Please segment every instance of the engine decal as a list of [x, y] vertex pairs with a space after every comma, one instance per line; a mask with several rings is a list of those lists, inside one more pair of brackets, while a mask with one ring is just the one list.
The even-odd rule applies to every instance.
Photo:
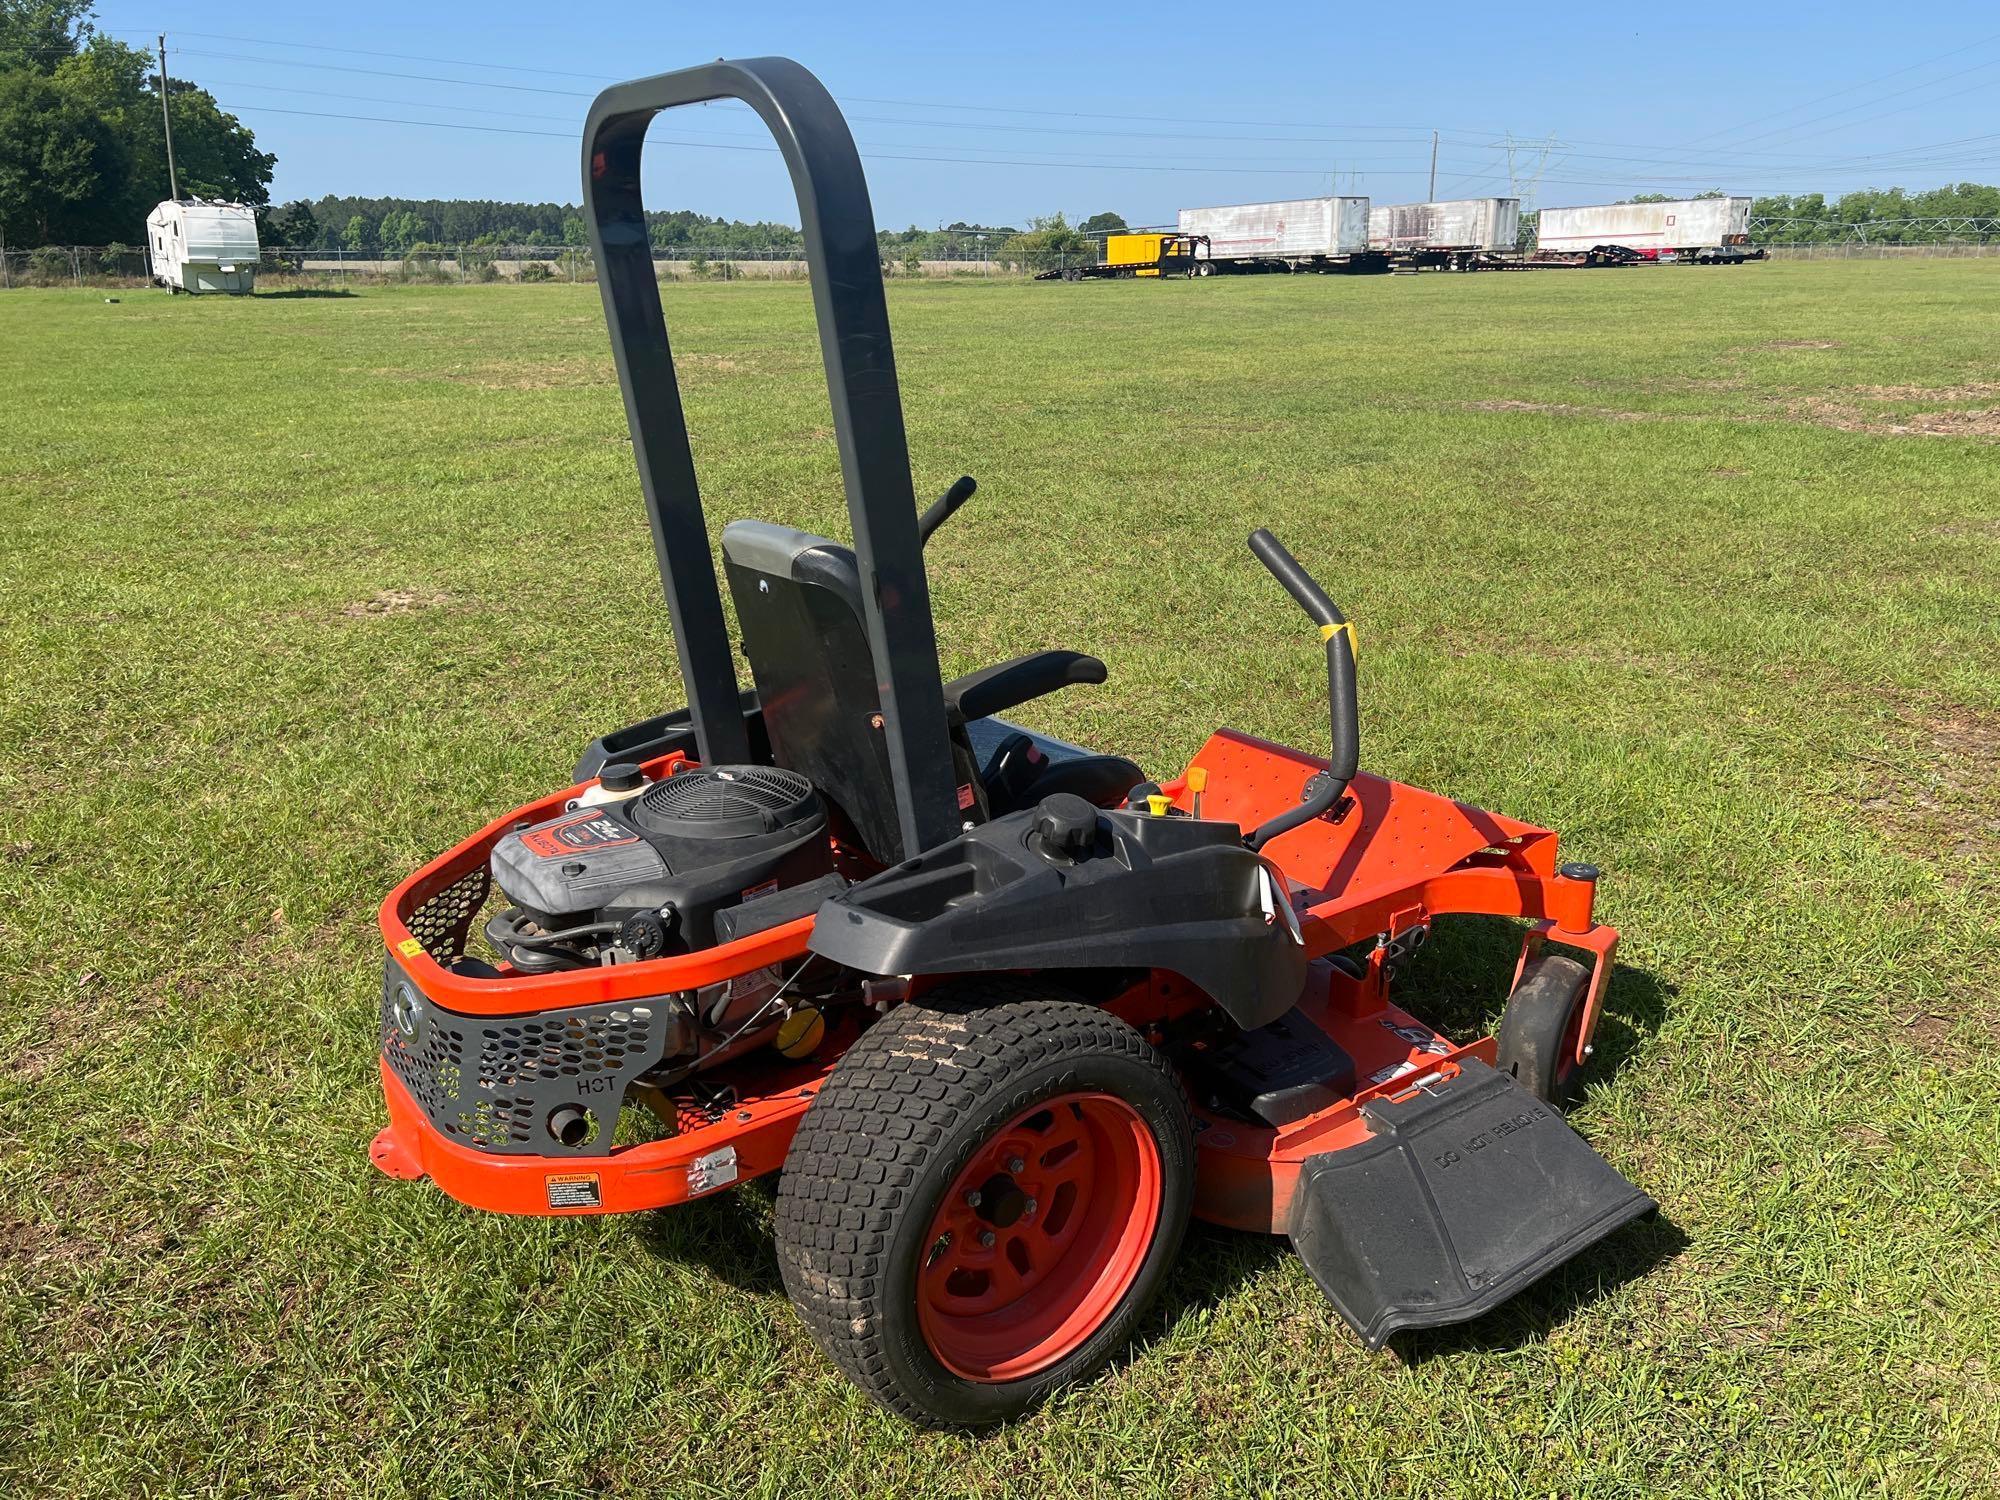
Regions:
[[565, 858], [574, 854], [641, 842], [639, 835], [615, 820], [594, 811], [581, 817], [524, 832], [520, 836], [521, 843], [530, 853], [541, 859]]
[[594, 1209], [602, 1206], [600, 1179], [597, 1173], [549, 1174], [545, 1179], [548, 1206], [552, 1209]]

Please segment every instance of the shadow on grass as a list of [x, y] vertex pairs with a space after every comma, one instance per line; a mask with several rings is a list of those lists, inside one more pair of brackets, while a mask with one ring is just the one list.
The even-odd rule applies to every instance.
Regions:
[[[1669, 1260], [1689, 1242], [1683, 1232], [1656, 1215], [1619, 1231], [1496, 1309], [1470, 1323], [1398, 1334], [1389, 1346], [1406, 1365], [1460, 1351], [1510, 1349], [1541, 1340], [1580, 1307]], [[704, 1269], [738, 1290], [758, 1295], [785, 1295], [774, 1242], [775, 1176], [755, 1179], [735, 1190], [644, 1217], [638, 1232], [643, 1247], [660, 1258]], [[1398, 975], [1396, 1001], [1450, 1036], [1467, 1037], [1490, 1031], [1502, 1007], [1520, 942], [1521, 925], [1498, 919], [1459, 919], [1439, 925], [1431, 942]], [[1179, 1324], [1190, 1312], [1222, 1302], [1245, 1283], [1269, 1273], [1294, 1251], [1286, 1238], [1225, 1230], [1196, 1221], [1190, 1228], [1180, 1256], [1134, 1349], [1144, 1350]], [[1663, 1023], [1675, 988], [1646, 971], [1620, 966], [1611, 979], [1588, 1080], [1606, 1078], [1636, 1054]]]
[[1540, 1342], [1580, 1308], [1597, 1301], [1620, 1286], [1643, 1277], [1679, 1254], [1690, 1242], [1686, 1234], [1663, 1215], [1657, 1214], [1626, 1226], [1486, 1314], [1469, 1322], [1430, 1329], [1410, 1329], [1392, 1336], [1388, 1346], [1404, 1365], [1415, 1368], [1433, 1359], [1460, 1353], [1506, 1352]]
[[343, 289], [291, 288], [283, 290], [257, 292], [252, 294], [258, 300], [342, 299], [351, 299], [357, 296], [355, 292]]
[[[1451, 1038], [1462, 1041], [1490, 1032], [1499, 1018], [1520, 949], [1523, 924], [1504, 918], [1455, 916], [1436, 924], [1430, 942], [1398, 973], [1393, 992], [1395, 1002]], [[1593, 1045], [1595, 1050], [1581, 1081], [1585, 1086], [1612, 1076], [1642, 1050], [1648, 1039], [1659, 1031], [1678, 992], [1673, 984], [1648, 971], [1620, 964], [1613, 969]], [[1588, 957], [1551, 942], [1547, 951], [1588, 961]]]
[[643, 1248], [662, 1259], [703, 1268], [735, 1289], [759, 1295], [785, 1295], [776, 1253], [772, 1210], [776, 1194], [777, 1176], [752, 1179], [730, 1191], [643, 1216], [638, 1231]]

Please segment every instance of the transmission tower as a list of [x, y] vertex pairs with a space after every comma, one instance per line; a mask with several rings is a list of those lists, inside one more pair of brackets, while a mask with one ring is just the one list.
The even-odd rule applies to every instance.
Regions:
[[1515, 140], [1510, 131], [1499, 145], [1506, 153], [1510, 196], [1518, 198], [1522, 213], [1533, 211], [1540, 181], [1549, 164], [1551, 155], [1566, 147], [1551, 133], [1545, 140], [1533, 141]]

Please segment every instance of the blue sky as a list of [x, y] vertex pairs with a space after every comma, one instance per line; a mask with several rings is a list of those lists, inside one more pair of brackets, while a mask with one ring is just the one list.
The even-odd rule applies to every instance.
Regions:
[[[1440, 130], [1438, 196], [1507, 195], [1510, 134], [1516, 185], [1544, 205], [1609, 201], [1636, 191], [1824, 192], [2000, 178], [2000, 8], [1979, 3], [1549, 7], [1534, 16], [1496, 14], [1506, 7], [1411, 6], [1392, 11], [1306, 6], [1030, 4], [732, 4], [572, 7], [502, 0], [287, 11], [154, 0], [100, 5], [99, 26], [137, 45], [166, 30], [172, 70], [207, 87], [279, 155], [273, 201], [332, 193], [575, 201], [578, 133], [591, 94], [604, 83], [722, 56], [789, 54], [819, 74], [850, 114], [881, 224], [1020, 223], [1033, 213], [1117, 211], [1134, 224], [1170, 222], [1178, 206], [1350, 191], [1391, 203], [1425, 196], [1432, 128]], [[783, 173], [745, 110], [711, 106], [661, 120], [649, 155], [649, 206], [797, 222]]]

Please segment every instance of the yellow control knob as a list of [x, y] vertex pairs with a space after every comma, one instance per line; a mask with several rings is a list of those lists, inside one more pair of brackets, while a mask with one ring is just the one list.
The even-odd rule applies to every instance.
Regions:
[[801, 1006], [782, 1021], [773, 1045], [780, 1054], [790, 1059], [800, 1059], [815, 1051], [825, 1037], [826, 1025], [822, 1012], [813, 1006]]

